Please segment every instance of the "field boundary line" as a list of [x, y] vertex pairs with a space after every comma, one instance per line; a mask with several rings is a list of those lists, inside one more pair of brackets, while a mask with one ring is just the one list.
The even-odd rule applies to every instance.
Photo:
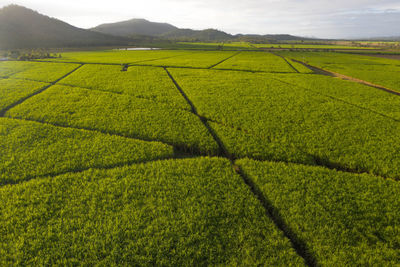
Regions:
[[[356, 170], [340, 165], [339, 163], [329, 162], [315, 155], [306, 152], [299, 148], [300, 147], [295, 146], [295, 148], [302, 153], [312, 158], [315, 162], [315, 164], [308, 164], [304, 162], [298, 161], [289, 161], [281, 159], [270, 159], [259, 157], [250, 156], [238, 157], [233, 155], [232, 159], [236, 160], [245, 159], [249, 159], [262, 162], [286, 163], [300, 165], [310, 167], [320, 167], [331, 170], [339, 171], [344, 173], [361, 174], [359, 175], [366, 174], [371, 175], [383, 179], [387, 179], [398, 182], [400, 179], [398, 178], [393, 178], [388, 176], [384, 176], [363, 170]], [[264, 139], [256, 133], [250, 130], [220, 122], [206, 117], [202, 117], [208, 121], [215, 123], [227, 128], [230, 128], [236, 131], [242, 132], [255, 138], [262, 139], [260, 140]]]
[[234, 171], [240, 176], [244, 183], [248, 186], [252, 193], [258, 200], [265, 210], [267, 215], [272, 221], [275, 225], [288, 239], [292, 246], [300, 257], [302, 257], [308, 266], [316, 266], [316, 261], [314, 257], [310, 253], [308, 249], [306, 249], [306, 245], [304, 241], [300, 240], [283, 220], [279, 215], [277, 210], [265, 197], [259, 189], [258, 191], [254, 182], [245, 175], [238, 165], [236, 165], [232, 155], [228, 152], [220, 138], [218, 136], [210, 126], [205, 118], [199, 115], [195, 106], [191, 101], [177, 82], [173, 77], [169, 71], [165, 67], [165, 70], [168, 74], [178, 89], [189, 104], [192, 108], [194, 113], [197, 115], [214, 139], [218, 145], [223, 156], [229, 160]]
[[108, 170], [112, 169], [117, 168], [127, 167], [139, 164], [145, 164], [153, 162], [171, 160], [177, 159], [196, 158], [200, 158], [204, 156], [184, 156], [174, 155], [172, 156], [160, 157], [149, 160], [140, 160], [123, 162], [109, 165], [110, 166], [98, 167], [96, 166], [81, 168], [59, 172], [48, 173], [48, 174], [28, 176], [28, 177], [22, 180], [16, 181], [6, 180], [0, 182], [0, 188], [6, 186], [11, 186], [25, 183], [34, 180], [39, 179], [52, 178], [63, 175], [67, 174], [71, 174], [80, 173], [90, 170]]
[[337, 97], [322, 93], [299, 85], [293, 84], [289, 82], [282, 80], [279, 78], [274, 77], [270, 79], [273, 79], [286, 84], [292, 86], [300, 88], [318, 95], [333, 99], [333, 100], [358, 108], [366, 111], [386, 118], [392, 120], [396, 122], [400, 122], [400, 120], [380, 112], [376, 111], [370, 109], [347, 101]]
[[47, 81], [43, 81], [27, 78], [21, 78], [9, 76], [10, 77], [4, 79], [19, 80], [24, 80], [28, 81], [39, 82], [49, 84], [50, 84], [52, 83]]
[[56, 85], [61, 86], [62, 86], [74, 88], [78, 89], [89, 90], [94, 91], [107, 93], [119, 95], [132, 97], [135, 98], [142, 100], [151, 102], [155, 104], [166, 105], [166, 107], [170, 108], [171, 109], [185, 111], [191, 113], [193, 112], [191, 110], [178, 107], [170, 106], [160, 101], [153, 100], [153, 99], [140, 96], [137, 96], [129, 94], [111, 91], [109, 91], [101, 89], [97, 89], [79, 86], [75, 85], [61, 83]]
[[[53, 63], [68, 64], [73, 64], [94, 65], [117, 66], [122, 67], [120, 66], [128, 65], [128, 67], [139, 67], [160, 68], [164, 68], [162, 69], [168, 68], [189, 69], [202, 70], [225, 71], [231, 71], [242, 72], [255, 73], [278, 74], [293, 74], [293, 72], [287, 72], [269, 71], [271, 72], [259, 70], [239, 69], [218, 68], [187, 66], [165, 65], [149, 65], [145, 64], [127, 63], [109, 63], [87, 62], [71, 62], [49, 61], [33, 61], [33, 60], [29, 62], [33, 62]], [[239, 51], [239, 53], [245, 52], [243, 51]], [[257, 51], [260, 52], [266, 52], [264, 51]], [[308, 74], [302, 74], [305, 75], [310, 75]], [[4, 77], [7, 78], [12, 78], [10, 77]]]
[[0, 117], [4, 117], [7, 112], [8, 111], [18, 105], [21, 104], [28, 99], [37, 95], [43, 92], [52, 86], [56, 84], [60, 81], [76, 71], [84, 65], [85, 64], [81, 64], [81, 65], [77, 67], [63, 76], [53, 82], [52, 82], [40, 89], [35, 92], [24, 97], [3, 109], [0, 113]]
[[283, 59], [296, 73], [300, 73], [285, 57], [281, 55], [277, 54], [273, 52], [270, 52], [270, 53]]
[[215, 132], [209, 125], [207, 121], [204, 117], [200, 116], [197, 110], [197, 109], [193, 103], [188, 97], [186, 94], [177, 82], [167, 68], [164, 68], [164, 69], [172, 81], [175, 85], [177, 89], [190, 106], [192, 110], [193, 114], [197, 116], [208, 131], [209, 132], [211, 136], [217, 144], [219, 148], [219, 154], [221, 154], [230, 159], [231, 157], [227, 152], [222, 142]]
[[40, 124], [48, 125], [60, 128], [68, 129], [81, 130], [91, 132], [98, 133], [106, 135], [120, 137], [132, 140], [147, 142], [157, 142], [162, 144], [171, 146], [177, 153], [181, 154], [185, 154], [190, 153], [195, 156], [208, 156], [204, 153], [202, 153], [194, 148], [181, 145], [174, 144], [167, 142], [159, 140], [128, 136], [120, 134], [113, 132], [109, 132], [98, 129], [96, 129], [85, 127], [71, 126], [60, 124], [43, 121], [38, 120], [34, 119], [17, 117], [4, 117], [4, 118], [23, 121], [39, 123]]
[[212, 65], [207, 68], [207, 69], [211, 69], [217, 66], [230, 59], [240, 54], [242, 51], [240, 51], [220, 61], [215, 64]]
[[[154, 59], [145, 60], [130, 62], [132, 63], [128, 63], [128, 65], [139, 63], [146, 62], [161, 60], [172, 58], [180, 57], [183, 56], [187, 56], [185, 55], [177, 55], [175, 56], [171, 56], [165, 57]], [[189, 53], [186, 55], [190, 55], [194, 53], [192, 52], [193, 53]]]
[[315, 257], [307, 245], [306, 242], [299, 238], [289, 225], [284, 220], [279, 211], [266, 196], [265, 196], [256, 183], [251, 179], [248, 176], [239, 166], [232, 162], [232, 166], [235, 172], [240, 175], [244, 182], [249, 188], [253, 194], [258, 200], [265, 210], [268, 216], [274, 224], [284, 235], [287, 238], [298, 255], [303, 258], [307, 266], [312, 266], [310, 267], [318, 266], [317, 261]]
[[290, 59], [298, 63], [302, 64], [312, 70], [315, 71], [319, 72], [321, 74], [334, 77], [340, 78], [340, 79], [352, 81], [357, 83], [362, 84], [378, 89], [382, 90], [386, 92], [400, 96], [400, 92], [393, 89], [376, 84], [363, 80], [349, 76], [320, 68], [315, 66], [310, 65], [304, 62], [293, 59]]
[[88, 62], [70, 61], [54, 61], [36, 60], [29, 60], [28, 62], [46, 63], [52, 63], [69, 64], [75, 64], [92, 65], [99, 65], [116, 66], [122, 66], [128, 63], [110, 63], [92, 62]]

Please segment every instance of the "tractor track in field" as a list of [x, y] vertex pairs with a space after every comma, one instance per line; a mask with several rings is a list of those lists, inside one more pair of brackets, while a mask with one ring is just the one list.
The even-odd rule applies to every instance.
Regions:
[[53, 82], [52, 82], [35, 92], [29, 95], [22, 98], [18, 101], [8, 106], [2, 110], [0, 112], [0, 117], [4, 117], [7, 111], [20, 104], [21, 104], [28, 99], [39, 94], [43, 92], [52, 86], [56, 84], [60, 81], [73, 73], [83, 66], [85, 65], [83, 64], [81, 64], [73, 70], [69, 72], [63, 76]]
[[[192, 148], [177, 145], [155, 139], [147, 139], [131, 137], [96, 129], [82, 127], [68, 126], [31, 119], [12, 117], [4, 117], [13, 120], [32, 122], [66, 129], [81, 130], [89, 132], [97, 133], [139, 141], [150, 142], [155, 142], [171, 146], [175, 152], [173, 157], [162, 158], [165, 159], [175, 159], [184, 158], [203, 157], [210, 156], [226, 158], [232, 162], [238, 160], [247, 158], [253, 160], [261, 162], [289, 163], [311, 167], [324, 167], [324, 168], [348, 173], [359, 174], [370, 174], [369, 172], [365, 171], [354, 170], [340, 165], [340, 164], [332, 162], [328, 162], [324, 159], [312, 154], [306, 152], [297, 147], [295, 148], [303, 153], [308, 155], [315, 160], [316, 164], [308, 164], [300, 162], [292, 162], [285, 160], [278, 160], [248, 156], [244, 157], [237, 157], [228, 153], [222, 153], [222, 155], [209, 155], [202, 152], [196, 151]], [[241, 128], [234, 127], [230, 125], [200, 116], [205, 120], [210, 121], [235, 130], [243, 132], [256, 138], [263, 138], [252, 132]], [[399, 179], [381, 176], [376, 174], [372, 174], [376, 177], [383, 179], [389, 179], [395, 181], [399, 181]], [[103, 169], [99, 167], [89, 167], [96, 169]], [[74, 172], [73, 170], [71, 171], [65, 171], [65, 173]], [[47, 173], [42, 176], [49, 176]], [[52, 176], [60, 175], [58, 173]], [[230, 155], [229, 157], [225, 155]]]
[[[381, 175], [372, 173], [365, 169], [360, 169], [358, 170], [347, 167], [339, 163], [330, 161], [317, 155], [309, 153], [305, 151], [299, 147], [295, 146], [294, 148], [305, 155], [309, 156], [313, 160], [315, 164], [309, 164], [304, 162], [298, 161], [290, 161], [286, 160], [274, 159], [263, 157], [246, 156], [242, 157], [237, 157], [236, 155], [232, 155], [232, 158], [227, 158], [234, 161], [239, 160], [245, 158], [247, 158], [255, 161], [264, 162], [287, 163], [301, 165], [309, 167], [321, 167], [332, 170], [344, 172], [345, 173], [374, 175], [374, 176], [385, 180], [400, 181], [400, 179]], [[206, 117], [202, 117], [206, 120], [234, 130], [242, 132], [250, 136], [263, 140], [264, 138], [253, 131], [223, 123]]]
[[286, 59], [286, 58], [280, 55], [273, 52], [270, 53], [281, 58], [297, 73], [301, 73]]
[[[257, 138], [262, 138], [251, 131], [238, 127], [233, 126], [199, 115], [193, 103], [189, 100], [187, 96], [169, 72], [167, 67], [163, 67], [181, 94], [191, 107], [191, 110], [179, 109], [180, 110], [192, 113], [200, 119], [217, 143], [220, 149], [219, 156], [225, 157], [232, 161], [240, 158], [227, 152], [222, 142], [213, 129], [209, 126], [208, 122], [212, 122], [248, 134]], [[55, 123], [50, 123], [33, 119], [17, 118], [11, 118], [9, 119], [15, 119], [20, 120], [31, 121], [39, 123], [51, 125], [57, 127], [69, 128], [73, 129], [90, 131], [100, 133], [138, 140], [149, 142], [159, 142], [173, 147], [177, 154], [182, 154], [196, 156], [207, 156], [207, 154], [200, 151], [196, 148], [173, 144], [155, 139], [149, 139], [124, 135], [96, 129], [81, 127], [68, 126]], [[369, 173], [365, 171], [349, 169], [336, 163], [326, 162], [314, 155], [309, 155], [314, 158], [316, 165], [302, 164], [309, 166], [319, 166], [340, 171], [359, 174]], [[84, 65], [83, 63], [79, 63], [80, 65], [74, 70], [27, 97], [13, 104], [0, 112], [0, 117], [6, 117], [5, 115], [8, 110], [20, 104], [31, 97], [40, 93], [54, 85], [74, 72]], [[378, 112], [353, 104], [341, 99], [332, 96], [319, 93], [307, 88], [302, 88], [309, 91], [344, 103], [390, 119], [400, 123], [399, 120]], [[70, 86], [72, 87], [123, 95], [123, 93], [112, 92], [88, 88], [84, 88], [77, 86]], [[262, 158], [249, 157], [252, 159], [260, 161], [270, 160]], [[313, 66], [294, 60], [295, 61], [311, 69]], [[374, 174], [376, 176], [381, 177], [384, 179], [391, 179], [398, 181], [399, 179], [384, 177]], [[275, 79], [292, 86], [297, 86], [279, 79]], [[318, 68], [316, 69], [329, 74], [327, 75], [332, 76], [330, 73]], [[285, 161], [278, 160], [273, 162], [287, 162]], [[159, 101], [154, 101], [148, 100], [157, 104]], [[137, 97], [140, 99], [147, 99], [145, 98]], [[297, 164], [301, 164], [303, 163], [293, 162]]]
[[154, 100], [153, 98], [141, 96], [133, 95], [121, 92], [111, 91], [100, 89], [91, 88], [74, 85], [60, 83], [59, 86], [63, 86], [68, 87], [79, 89], [88, 90], [105, 93], [118, 95], [123, 96], [128, 96], [134, 98], [151, 102], [155, 104], [162, 105], [164, 105], [169, 108], [176, 110], [184, 111], [192, 113], [192, 111], [188, 109], [186, 109], [182, 107], [176, 107], [172, 105], [171, 106], [164, 102], [158, 100]]
[[198, 112], [197, 113], [197, 109], [193, 103], [188, 97], [186, 94], [174, 78], [167, 68], [164, 68], [166, 72], [182, 96], [187, 102], [190, 106], [193, 114], [195, 114], [200, 120], [213, 138], [216, 142], [219, 148], [219, 154], [224, 156], [227, 158], [231, 158], [231, 157], [225, 148], [222, 142], [215, 132], [209, 125], [207, 121], [204, 117], [200, 116]]
[[219, 146], [221, 155], [229, 160], [234, 171], [241, 177], [243, 181], [249, 188], [253, 194], [264, 208], [268, 217], [272, 220], [275, 225], [285, 236], [290, 242], [292, 246], [300, 257], [302, 257], [308, 266], [317, 266], [315, 257], [312, 255], [305, 242], [301, 240], [281, 217], [277, 208], [275, 208], [272, 204], [264, 195], [254, 182], [241, 170], [240, 166], [236, 165], [234, 157], [228, 151], [225, 147], [222, 141], [212, 128], [209, 125], [207, 119], [199, 115], [195, 106], [168, 70], [166, 67], [165, 70], [181, 94], [192, 108], [193, 113], [197, 115], [209, 132]]
[[[204, 67], [187, 66], [167, 65], [150, 65], [146, 64], [126, 63], [107, 63], [85, 62], [78, 62], [56, 61], [40, 61], [32, 60], [28, 62], [35, 62], [39, 63], [43, 62], [48, 63], [71, 64], [95, 65], [118, 66], [124, 68], [127, 66], [127, 68], [136, 66], [139, 67], [162, 68], [164, 69], [166, 68], [189, 69], [199, 70], [222, 71], [234, 71], [239, 72], [256, 73], [288, 74], [293, 74], [293, 72], [288, 72], [266, 71], [259, 70], [239, 69], [226, 68]], [[302, 75], [308, 75], [307, 73]], [[12, 78], [11, 76], [7, 78]], [[242, 52], [244, 51], [239, 51]]]
[[10, 117], [4, 117], [4, 118], [23, 121], [32, 122], [48, 125], [60, 128], [69, 129], [82, 130], [97, 133], [113, 136], [115, 136], [138, 141], [151, 142], [156, 142], [167, 145], [171, 146], [174, 150], [177, 155], [181, 155], [204, 156], [215, 156], [213, 155], [208, 155], [207, 153], [201, 152], [198, 148], [194, 147], [190, 147], [185, 145], [174, 144], [170, 142], [163, 141], [156, 139], [136, 137], [121, 134], [109, 131], [105, 131], [103, 130], [90, 128], [88, 127], [70, 126], [62, 124], [54, 123], [33, 119], [28, 118]]
[[341, 79], [350, 81], [369, 86], [378, 89], [382, 90], [386, 92], [400, 96], [400, 92], [392, 89], [363, 80], [359, 79], [349, 76], [338, 73], [314, 66], [308, 64], [304, 62], [293, 59], [290, 60], [292, 60], [303, 65], [313, 71], [317, 74], [319, 74], [332, 77], [336, 77]]
[[347, 101], [340, 98], [319, 92], [299, 85], [293, 84], [275, 77], [271, 79], [273, 79], [277, 81], [279, 81], [288, 85], [300, 88], [307, 91], [311, 92], [320, 96], [323, 96], [342, 103], [367, 111], [394, 121], [396, 122], [400, 122], [400, 120], [398, 119], [377, 111], [369, 109], [369, 108], [358, 105]]
[[67, 174], [71, 174], [80, 173], [90, 170], [106, 170], [130, 166], [138, 164], [144, 164], [157, 161], [164, 160], [169, 160], [185, 158], [190, 158], [189, 156], [185, 157], [184, 156], [164, 157], [160, 156], [159, 158], [155, 158], [150, 160], [140, 160], [130, 161], [113, 164], [106, 166], [95, 166], [79, 168], [57, 172], [50, 172], [45, 174], [28, 176], [26, 178], [19, 180], [6, 179], [0, 181], [0, 188], [4, 186], [11, 185], [15, 185], [27, 182], [31, 180], [42, 179], [49, 177], [55, 177]]
[[284, 235], [290, 242], [293, 248], [299, 256], [303, 258], [307, 266], [313, 267], [315, 266], [319, 266], [315, 257], [312, 253], [306, 242], [301, 239], [284, 220], [279, 211], [272, 203], [263, 193], [256, 183], [249, 178], [238, 165], [232, 164], [232, 166], [237, 174], [240, 175], [246, 185], [249, 187], [253, 194], [259, 201], [266, 211], [268, 217], [272, 220], [275, 225]]
[[230, 59], [240, 54], [242, 51], [240, 51], [220, 61], [215, 64], [212, 65], [207, 68], [207, 69], [211, 69], [217, 66]]

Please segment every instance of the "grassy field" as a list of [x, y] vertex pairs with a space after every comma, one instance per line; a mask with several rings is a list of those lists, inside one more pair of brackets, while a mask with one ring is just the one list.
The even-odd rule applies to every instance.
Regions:
[[279, 52], [279, 54], [289, 58], [298, 60], [317, 67], [330, 71], [342, 74], [363, 80], [395, 90], [400, 91], [400, 61], [395, 59], [382, 58], [363, 55], [351, 55], [340, 53], [324, 53], [320, 52], [316, 53], [310, 52]]
[[[210, 49], [134, 51], [119, 50], [66, 52], [59, 58], [32, 62], [0, 61], [0, 237], [0, 265], [203, 266], [395, 266], [400, 264], [400, 96], [388, 91], [400, 90], [399, 75], [400, 61], [361, 55], [328, 52], [252, 51], [258, 47], [246, 43], [207, 44]], [[347, 76], [349, 80], [343, 80], [306, 65]], [[184, 44], [198, 49], [205, 43]], [[369, 86], [362, 82], [375, 83], [377, 87]], [[235, 51], [218, 51], [222, 47]]]

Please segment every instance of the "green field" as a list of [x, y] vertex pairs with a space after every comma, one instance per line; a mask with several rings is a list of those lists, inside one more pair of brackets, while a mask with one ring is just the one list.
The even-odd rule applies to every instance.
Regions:
[[[400, 61], [361, 55], [327, 52], [255, 51], [259, 46], [239, 43], [184, 43], [193, 48], [210, 47], [204, 50], [169, 50], [131, 51], [121, 50], [66, 52], [59, 58], [36, 61], [0, 61], [0, 236], [0, 266], [25, 265], [175, 266], [400, 266], [400, 96], [388, 91], [400, 91]], [[301, 62], [362, 81], [349, 81], [314, 71]], [[386, 87], [386, 91], [362, 83], [363, 81]]]
[[289, 52], [279, 52], [279, 54], [289, 58], [298, 60], [317, 67], [330, 71], [346, 75], [392, 89], [400, 92], [400, 62], [399, 60], [360, 55], [350, 55], [341, 53], [303, 52]]

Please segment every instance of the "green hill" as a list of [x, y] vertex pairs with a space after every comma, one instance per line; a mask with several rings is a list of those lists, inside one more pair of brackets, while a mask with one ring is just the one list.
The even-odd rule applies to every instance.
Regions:
[[117, 37], [107, 35], [78, 28], [56, 19], [48, 17], [30, 9], [16, 5], [10, 5], [0, 9], [0, 49], [21, 48], [37, 48], [60, 47], [95, 46], [124, 44], [128, 44], [131, 40], [127, 38]]
[[168, 39], [174, 40], [189, 41], [226, 41], [234, 39], [234, 36], [226, 33], [225, 32], [213, 29], [200, 30], [182, 29], [177, 29], [177, 30], [166, 33], [161, 36], [162, 37]]
[[103, 24], [93, 28], [90, 30], [97, 32], [119, 36], [130, 36], [139, 35], [158, 36], [171, 31], [177, 30], [178, 28], [170, 24], [164, 23], [151, 22], [147, 20], [143, 19], [131, 19], [131, 20], [114, 23]]

